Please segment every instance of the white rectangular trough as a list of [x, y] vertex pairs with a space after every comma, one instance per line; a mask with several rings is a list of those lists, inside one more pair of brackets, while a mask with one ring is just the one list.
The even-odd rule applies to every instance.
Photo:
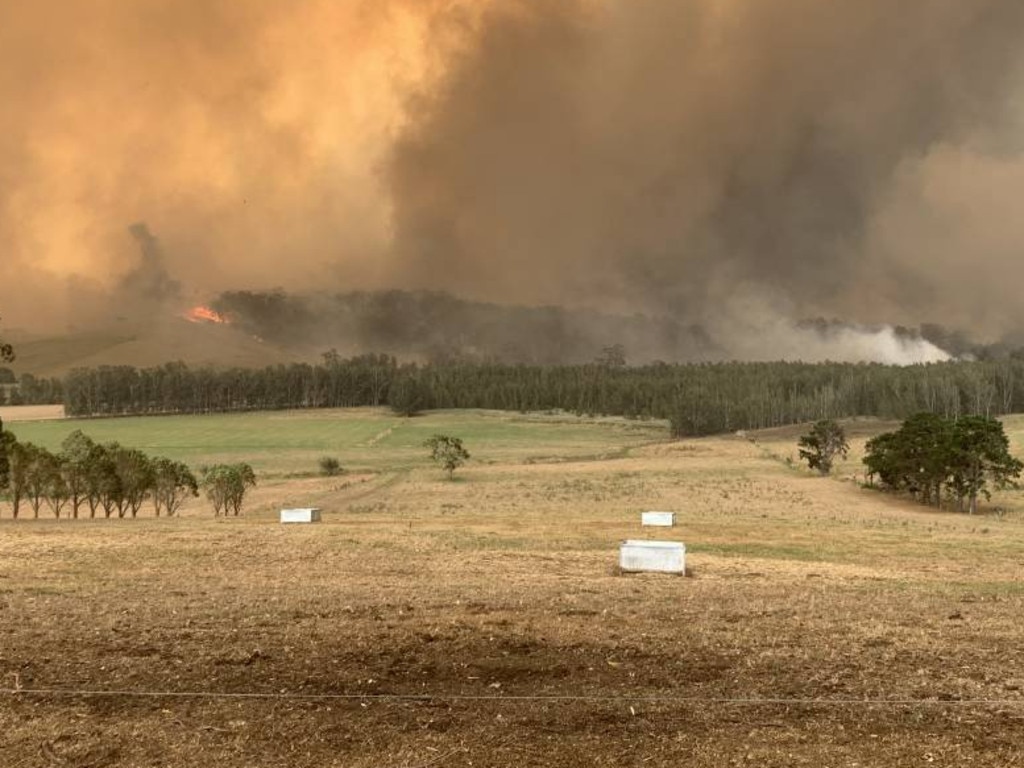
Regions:
[[641, 526], [673, 527], [675, 524], [675, 513], [671, 512], [649, 511], [641, 513]]
[[319, 508], [294, 508], [292, 509], [282, 509], [280, 512], [280, 523], [308, 523], [319, 522], [321, 517]]
[[661, 572], [672, 573], [681, 575], [685, 573], [685, 545], [680, 542], [676, 542], [641, 540], [627, 540], [621, 544], [619, 563], [620, 569], [624, 572]]

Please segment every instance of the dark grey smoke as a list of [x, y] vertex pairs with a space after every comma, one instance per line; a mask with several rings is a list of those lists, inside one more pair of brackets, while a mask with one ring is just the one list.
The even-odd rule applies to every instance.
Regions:
[[[727, 355], [789, 356], [807, 351], [800, 317], [840, 317], [853, 329], [941, 322], [987, 342], [1024, 327], [1021, 197], [1024, 186], [1024, 1], [1008, 0], [365, 0], [246, 3], [229, 0], [150, 0], [53, 4], [0, 0], [0, 308], [15, 327], [85, 325], [127, 296], [174, 298], [179, 279], [190, 296], [281, 285], [289, 292], [422, 288], [505, 305], [559, 306], [668, 318], [677, 327], [700, 326]], [[893, 334], [851, 330], [830, 335], [814, 353], [834, 358], [903, 352]], [[123, 225], [143, 215], [165, 247], [138, 229], [139, 261]], [[924, 346], [906, 359], [934, 355]]]
[[[301, 295], [277, 291], [226, 291], [213, 302], [213, 308], [232, 319], [234, 326], [275, 346], [317, 354], [332, 348], [345, 355], [386, 352], [400, 358], [433, 361], [470, 360], [538, 364], [585, 363], [607, 357], [609, 349], [619, 348], [629, 364], [671, 361], [767, 360], [771, 359], [865, 361], [905, 364], [949, 359], [949, 355], [914, 329], [884, 326], [859, 326], [834, 320], [819, 319], [757, 327], [746, 334], [733, 333], [733, 338], [750, 341], [726, 346], [700, 325], [682, 323], [677, 317], [627, 314], [558, 307], [530, 307], [467, 301], [443, 292], [383, 291]], [[933, 338], [960, 339], [937, 327], [927, 328]], [[978, 357], [984, 350], [976, 344], [968, 353]], [[991, 352], [1009, 354], [1010, 348]]]
[[[1000, 253], [936, 254], [927, 228], [935, 224], [907, 211], [905, 235], [880, 226], [911, 204], [891, 193], [897, 181], [930, 165], [936, 147], [962, 155], [961, 174], [970, 175], [1019, 117], [1024, 39], [1024, 4], [1016, 0], [950, 0], [823, 2], [816, 0], [766, 0], [762, 2], [607, 2], [599, 13], [583, 0], [492, 3], [467, 51], [453, 62], [444, 81], [416, 106], [415, 119], [395, 148], [389, 175], [396, 212], [397, 245], [409, 273], [422, 280], [485, 296], [504, 294], [597, 303], [617, 302], [715, 325], [719, 315], [743, 316], [747, 299], [792, 318], [820, 313], [862, 322], [920, 322], [962, 312], [953, 297], [964, 292], [933, 266], [937, 259], [999, 261]], [[987, 214], [981, 205], [945, 226], [972, 227]], [[955, 177], [940, 180], [943, 188], [964, 183]], [[935, 194], [924, 183], [911, 196]], [[1002, 162], [1015, 159], [1002, 142]]]
[[126, 308], [140, 319], [160, 318], [163, 312], [177, 309], [182, 299], [182, 284], [172, 277], [167, 270], [166, 258], [160, 243], [143, 221], [132, 225], [127, 229], [139, 248], [139, 260], [137, 266], [125, 275], [118, 286], [117, 295], [117, 311], [121, 312]]
[[724, 353], [702, 329], [666, 317], [630, 316], [558, 307], [530, 307], [467, 301], [443, 292], [390, 291], [300, 295], [280, 291], [226, 291], [213, 302], [213, 308], [231, 318], [236, 327], [267, 342], [287, 348], [321, 352], [334, 348], [343, 354], [386, 353], [405, 359], [432, 361], [465, 360], [539, 364], [584, 363], [598, 359], [606, 348], [621, 344], [629, 363], [645, 363], [657, 359], [677, 361], [722, 359]]

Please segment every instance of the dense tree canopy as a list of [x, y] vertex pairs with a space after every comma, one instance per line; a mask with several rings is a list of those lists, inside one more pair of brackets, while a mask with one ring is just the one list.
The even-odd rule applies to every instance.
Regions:
[[[628, 366], [599, 363], [559, 366], [516, 365], [482, 362], [452, 362], [428, 365], [402, 364], [387, 355], [363, 355], [346, 359], [331, 351], [320, 364], [279, 365], [258, 370], [191, 368], [179, 362], [146, 369], [117, 366], [73, 370], [50, 396], [61, 395], [70, 416], [170, 413], [199, 413], [250, 410], [388, 405], [400, 413], [414, 413], [425, 408], [480, 408], [518, 411], [559, 409], [580, 414], [598, 414], [667, 419], [675, 436], [693, 436], [866, 415], [902, 419], [924, 410], [950, 419], [969, 414], [988, 416], [1024, 410], [1024, 360], [943, 363], [903, 367], [872, 364], [732, 363]], [[22, 382], [18, 388], [39, 395], [43, 386], [39, 381]]]
[[990, 498], [989, 487], [1003, 488], [1020, 476], [1024, 465], [1009, 453], [1009, 442], [1001, 422], [991, 417], [977, 416], [964, 416], [954, 420], [929, 413], [919, 413], [905, 420], [898, 431], [880, 435], [868, 441], [864, 460], [870, 480], [876, 480], [885, 489], [909, 494], [922, 503], [939, 507], [948, 499], [960, 511], [976, 512], [979, 497]]

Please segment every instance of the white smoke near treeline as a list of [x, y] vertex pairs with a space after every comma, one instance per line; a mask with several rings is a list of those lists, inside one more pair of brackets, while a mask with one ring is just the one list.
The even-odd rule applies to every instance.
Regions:
[[[144, 222], [159, 250], [167, 289], [180, 282], [182, 300], [233, 289], [338, 290], [388, 288], [445, 290], [468, 299], [524, 305], [562, 305], [649, 315], [706, 328], [727, 357], [917, 361], [942, 358], [940, 351], [877, 327], [941, 322], [989, 340], [1011, 333], [1024, 322], [1024, 305], [1016, 299], [1024, 218], [1015, 213], [1024, 185], [1024, 3], [1014, 0], [825, 3], [811, 0], [301, 0], [288, 3], [238, 3], [231, 0], [0, 0], [0, 306], [7, 325], [63, 327], [103, 320], [144, 267], [146, 242], [127, 233], [132, 222]], [[823, 333], [799, 325], [807, 317], [842, 318], [849, 330]], [[776, 307], [769, 323], [749, 306]]]
[[774, 325], [751, 330], [748, 336], [733, 337], [730, 356], [743, 360], [756, 361], [782, 360], [812, 362], [830, 361], [837, 362], [875, 362], [894, 365], [908, 365], [946, 361], [951, 359], [951, 355], [928, 340], [916, 335], [900, 335], [893, 326], [868, 327], [845, 325], [823, 328], [805, 324], [781, 321]]

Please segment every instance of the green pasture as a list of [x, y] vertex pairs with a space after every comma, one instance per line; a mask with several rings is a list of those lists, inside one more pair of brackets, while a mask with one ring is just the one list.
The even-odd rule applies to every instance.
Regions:
[[78, 428], [97, 442], [115, 441], [157, 455], [184, 461], [193, 466], [230, 461], [246, 461], [262, 474], [314, 473], [320, 456], [336, 456], [345, 469], [398, 469], [427, 464], [428, 458], [422, 443], [435, 433], [461, 436], [474, 462], [530, 462], [602, 457], [619, 454], [631, 447], [668, 438], [667, 425], [661, 422], [635, 422], [622, 419], [591, 419], [562, 414], [529, 415], [487, 411], [437, 411], [410, 418], [396, 416], [387, 409], [314, 410], [183, 416], [132, 417], [101, 419], [72, 419], [15, 423], [8, 426], [20, 441], [30, 441], [56, 452], [67, 435]]

